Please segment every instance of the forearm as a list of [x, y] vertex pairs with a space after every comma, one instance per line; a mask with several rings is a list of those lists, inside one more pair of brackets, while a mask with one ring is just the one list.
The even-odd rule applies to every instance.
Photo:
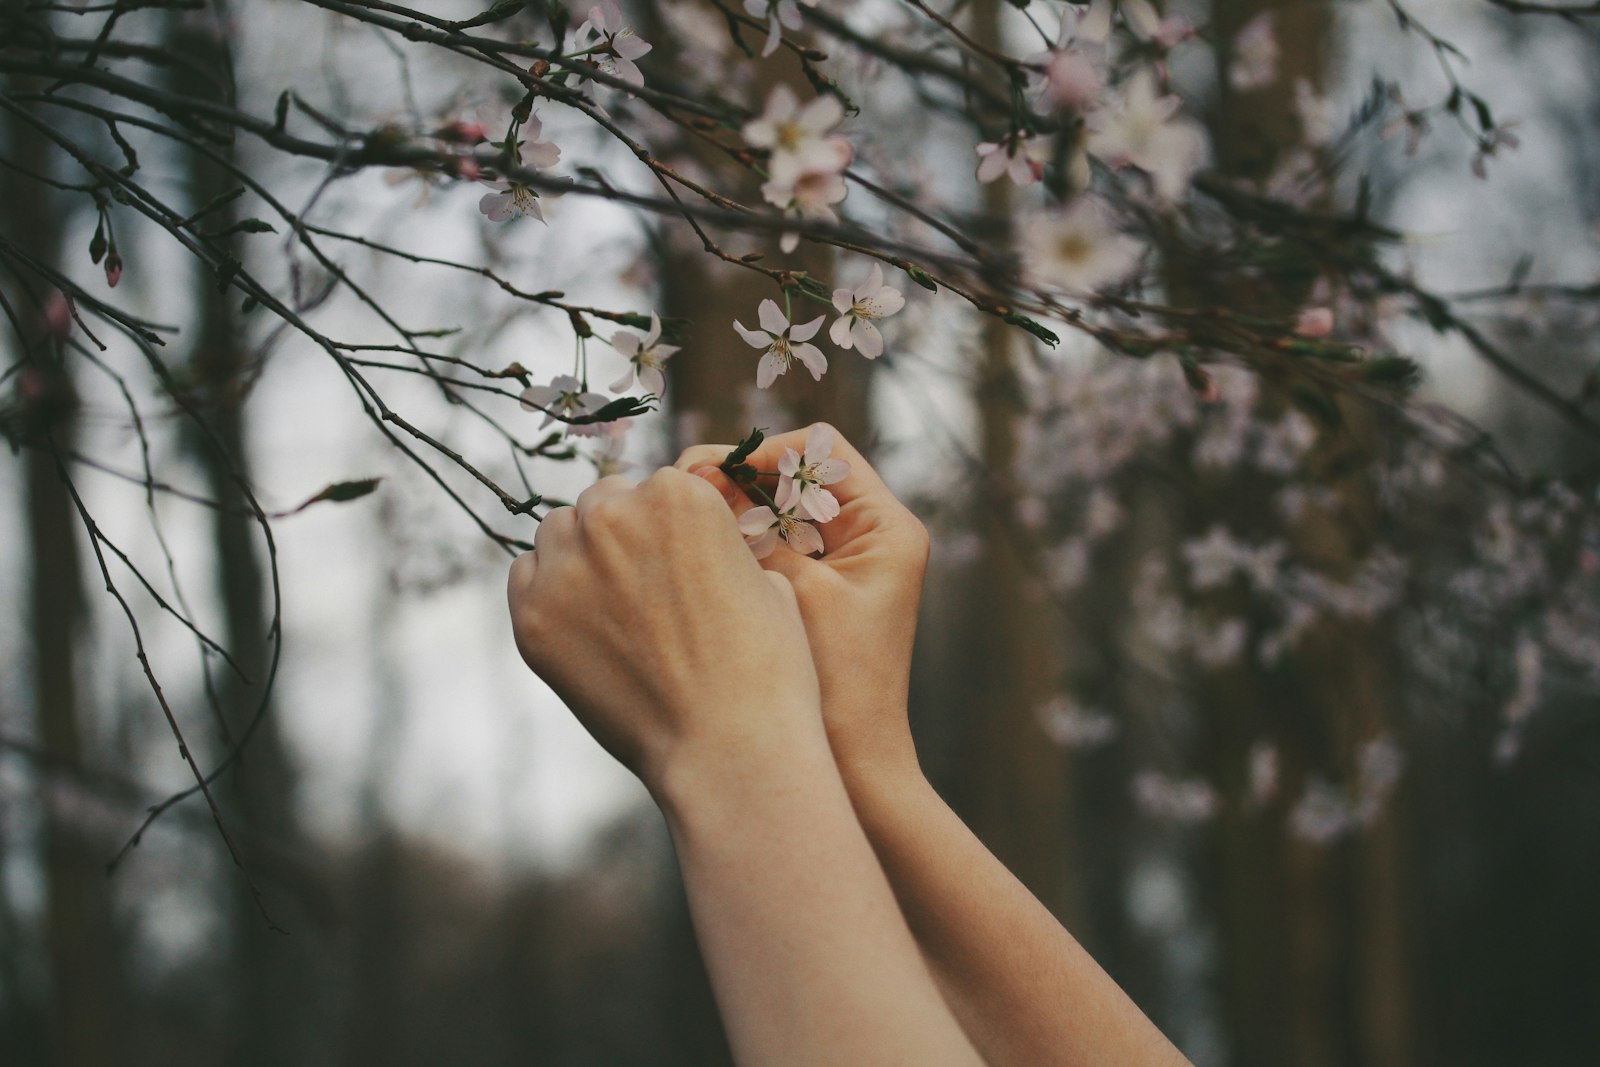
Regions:
[[1037, 899], [998, 861], [937, 795], [910, 759], [899, 759], [892, 766], [840, 763], [851, 800], [917, 941], [954, 1013], [987, 1062], [998, 1065], [1183, 1064], [1187, 1061]]
[[657, 791], [679, 856], [696, 931], [736, 1058], [744, 1064], [839, 1064], [974, 1065], [981, 1062], [933, 982], [852, 809], [820, 729], [786, 740], [766, 757], [742, 751], [738, 759], [712, 758], [676, 773], [667, 786]]

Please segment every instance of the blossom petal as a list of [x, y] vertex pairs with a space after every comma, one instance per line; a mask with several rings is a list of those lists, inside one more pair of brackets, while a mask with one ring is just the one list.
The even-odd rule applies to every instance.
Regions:
[[757, 382], [758, 388], [764, 389], [769, 388], [780, 374], [784, 373], [786, 367], [780, 360], [775, 351], [769, 349], [758, 363]]
[[884, 343], [881, 333], [871, 321], [862, 319], [854, 322], [851, 331], [851, 335], [857, 349], [866, 358], [875, 359], [881, 355], [884, 349]]
[[836, 319], [829, 329], [829, 337], [836, 346], [845, 350], [851, 349], [854, 343], [851, 336], [850, 328], [853, 318], [847, 315]]
[[848, 461], [838, 458], [825, 458], [818, 462], [811, 464], [813, 475], [818, 485], [828, 485], [837, 483], [849, 475], [851, 467]]
[[872, 314], [877, 318], [885, 318], [898, 312], [904, 307], [905, 297], [899, 290], [891, 287], [883, 286], [870, 299]]
[[811, 555], [823, 552], [824, 546], [820, 532], [811, 523], [787, 523], [787, 535], [784, 540], [793, 549], [805, 555]]
[[761, 301], [758, 310], [758, 319], [763, 329], [775, 336], [781, 336], [789, 327], [789, 322], [773, 299], [767, 298]]
[[820, 380], [827, 368], [827, 359], [820, 349], [808, 342], [792, 346], [793, 355], [801, 361], [811, 373], [815, 380]]
[[639, 367], [637, 373], [638, 381], [648, 392], [658, 397], [664, 396], [666, 385], [665, 377], [661, 370], [651, 367]]
[[786, 448], [784, 454], [778, 462], [778, 469], [782, 477], [793, 477], [797, 472], [802, 462], [801, 454], [792, 448]]
[[997, 150], [984, 155], [976, 171], [977, 182], [984, 184], [992, 182], [1005, 173], [1008, 163], [1008, 159], [1004, 152]]
[[798, 323], [789, 328], [789, 336], [791, 340], [797, 342], [809, 340], [819, 331], [826, 315], [818, 315], [815, 319], [803, 324]]
[[[630, 389], [635, 381], [635, 369], [631, 364], [625, 373], [608, 387], [612, 393], [621, 393]], [[643, 376], [643, 371], [639, 370], [639, 377]]]
[[773, 342], [771, 336], [764, 332], [752, 330], [745, 327], [735, 319], [733, 326], [747, 344], [755, 348], [769, 348]]
[[774, 499], [779, 509], [787, 511], [796, 505], [802, 489], [802, 484], [791, 477], [780, 477]]
[[762, 505], [746, 510], [738, 519], [738, 525], [742, 534], [748, 537], [753, 536], [758, 536], [771, 528], [777, 521], [777, 515], [770, 506]]
[[849, 311], [854, 301], [854, 293], [849, 288], [835, 288], [832, 295], [832, 303], [836, 311], [843, 314]]
[[808, 430], [804, 445], [806, 465], [812, 465], [825, 460], [830, 456], [837, 439], [837, 431], [826, 423], [816, 423]]
[[611, 345], [616, 351], [625, 357], [631, 358], [639, 351], [641, 342], [637, 335], [621, 331], [613, 333], [611, 340]]
[[775, 12], [769, 19], [769, 31], [761, 53], [762, 58], [770, 57], [777, 49], [781, 38], [781, 29], [778, 16]]
[[661, 332], [661, 325], [659, 316], [656, 311], [652, 310], [650, 317], [650, 327], [644, 338], [644, 346], [647, 348], [653, 345], [660, 338]]
[[883, 273], [880, 263], [873, 262], [868, 279], [857, 287], [854, 294], [856, 299], [871, 297], [883, 288]]
[[558, 394], [558, 390], [549, 386], [530, 386], [521, 391], [520, 398], [522, 407], [526, 410], [532, 410], [550, 407]]
[[837, 517], [841, 509], [839, 502], [831, 492], [816, 485], [805, 484], [799, 495], [799, 505], [801, 510], [820, 523], [830, 522]]
[[775, 549], [779, 540], [779, 535], [776, 527], [770, 529], [757, 538], [748, 542], [751, 551], [755, 559], [760, 560], [769, 556]]

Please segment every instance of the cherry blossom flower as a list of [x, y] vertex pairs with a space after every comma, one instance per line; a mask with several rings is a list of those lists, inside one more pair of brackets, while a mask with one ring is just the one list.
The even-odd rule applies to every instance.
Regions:
[[844, 118], [844, 108], [838, 99], [830, 95], [822, 95], [802, 105], [792, 90], [781, 84], [771, 90], [762, 114], [745, 125], [741, 133], [748, 144], [770, 150], [769, 175], [777, 187], [792, 187], [802, 175], [819, 172], [837, 174], [849, 164], [854, 153], [848, 141], [832, 132]]
[[[780, 42], [782, 29], [799, 30], [803, 24], [796, 0], [744, 0], [744, 8], [751, 17], [760, 18], [764, 16], [768, 17], [768, 34], [761, 53], [762, 57], [770, 56], [777, 49]], [[818, 0], [799, 0], [807, 6], [815, 6]]]
[[1104, 86], [1106, 53], [1103, 41], [1088, 40], [1079, 33], [1080, 15], [1069, 7], [1062, 17], [1055, 45], [1051, 48], [1028, 56], [1022, 61], [1029, 66], [1028, 92], [1051, 110], [1086, 111], [1092, 106]]
[[1158, 196], [1169, 202], [1182, 198], [1204, 155], [1207, 141], [1199, 126], [1191, 120], [1175, 116], [1182, 103], [1178, 96], [1159, 94], [1154, 75], [1146, 68], [1135, 73], [1102, 111], [1091, 117], [1088, 150], [1114, 169], [1132, 164], [1149, 173]]
[[819, 530], [792, 512], [777, 513], [770, 506], [761, 505], [745, 512], [739, 519], [739, 527], [756, 558], [763, 559], [770, 555], [780, 540], [796, 551], [804, 555], [821, 553], [824, 547]]
[[[572, 375], [562, 375], [554, 378], [548, 386], [531, 386], [523, 390], [520, 397], [524, 410], [542, 410], [546, 416], [539, 428], [545, 428], [558, 419], [570, 419], [592, 414], [607, 403], [607, 398], [601, 394], [585, 391], [579, 380]], [[599, 432], [595, 428], [599, 424], [587, 424], [578, 426], [568, 426], [568, 432], [591, 437]]]
[[881, 266], [875, 263], [867, 280], [853, 290], [843, 288], [835, 289], [832, 298], [833, 306], [842, 315], [830, 326], [829, 337], [841, 349], [849, 350], [856, 347], [867, 359], [874, 359], [883, 353], [883, 337], [873, 321], [895, 314], [905, 305], [904, 296], [900, 291], [884, 284]]
[[1117, 229], [1108, 207], [1096, 197], [1081, 196], [1063, 211], [1034, 216], [1022, 229], [1020, 240], [1022, 254], [1029, 278], [1035, 285], [1088, 292], [1124, 280], [1137, 268], [1141, 245]]
[[759, 306], [758, 313], [761, 330], [750, 330], [736, 320], [733, 327], [751, 347], [767, 349], [758, 365], [757, 386], [766, 389], [781, 375], [786, 372], [796, 358], [809, 370], [815, 380], [820, 380], [827, 368], [827, 359], [818, 347], [807, 342], [818, 332], [825, 316], [820, 316], [806, 323], [792, 325], [773, 300], [765, 298]]
[[1279, 49], [1276, 38], [1274, 12], [1266, 11], [1252, 19], [1238, 33], [1233, 42], [1233, 53], [1228, 72], [1229, 83], [1234, 90], [1244, 92], [1265, 88], [1277, 80]]
[[[486, 194], [480, 200], [479, 209], [489, 220], [497, 222], [520, 216], [529, 216], [545, 222], [539, 202], [540, 193], [529, 185], [504, 179], [482, 183], [500, 191]], [[539, 140], [542, 130], [542, 122], [535, 112], [521, 128], [530, 137], [516, 146], [512, 156], [523, 166], [537, 170], [553, 167], [560, 161], [561, 149], [552, 142]]]
[[613, 334], [611, 340], [612, 348], [630, 360], [629, 370], [610, 386], [611, 391], [619, 393], [631, 388], [635, 380], [649, 392], [659, 397], [665, 394], [665, 378], [661, 368], [665, 361], [680, 350], [680, 346], [660, 344], [661, 325], [657, 312], [651, 311], [650, 328], [642, 339], [635, 334], [619, 331]]
[[1029, 185], [1041, 179], [1050, 154], [1050, 144], [1043, 138], [1014, 133], [1001, 142], [989, 142], [977, 144], [976, 151], [981, 158], [976, 173], [977, 181], [986, 184], [1005, 174], [1019, 187]]
[[[782, 209], [785, 215], [795, 218], [832, 222], [838, 222], [838, 217], [831, 206], [845, 200], [848, 190], [843, 179], [838, 173], [815, 171], [799, 175], [792, 183], [786, 184], [770, 181], [763, 184], [761, 192], [767, 201]], [[792, 253], [798, 245], [800, 235], [792, 230], [780, 235], [780, 249], [786, 253]]]
[[775, 500], [779, 510], [796, 513], [822, 523], [831, 521], [840, 513], [840, 504], [831, 492], [823, 487], [839, 482], [851, 473], [848, 461], [830, 457], [837, 433], [829, 426], [819, 424], [812, 427], [806, 437], [804, 455], [791, 448], [786, 450], [778, 465], [780, 476]]
[[575, 46], [581, 52], [588, 52], [600, 70], [636, 86], [643, 87], [644, 77], [634, 61], [651, 51], [653, 46], [638, 37], [630, 27], [626, 26], [619, 5], [613, 0], [602, 0], [589, 9], [587, 20], [580, 26], [575, 37]]
[[1064, 748], [1082, 750], [1096, 748], [1114, 740], [1118, 732], [1118, 724], [1114, 719], [1100, 711], [1080, 706], [1068, 696], [1063, 695], [1052, 698], [1036, 710], [1036, 719], [1050, 740]]
[[1323, 306], [1304, 308], [1298, 315], [1294, 331], [1299, 336], [1307, 338], [1322, 338], [1331, 334], [1334, 324], [1334, 315], [1330, 308]]

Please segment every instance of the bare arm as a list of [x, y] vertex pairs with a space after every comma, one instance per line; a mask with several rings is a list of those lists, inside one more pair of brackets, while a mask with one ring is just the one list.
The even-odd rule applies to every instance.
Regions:
[[552, 685], [596, 738], [639, 775], [663, 809], [682, 866], [694, 923], [734, 1053], [740, 1063], [767, 1065], [895, 1064], [970, 1067], [981, 1062], [937, 989], [855, 815], [832, 758], [821, 719], [818, 685], [800, 616], [787, 579], [761, 572], [716, 493], [703, 481], [666, 469], [635, 488], [620, 479], [605, 479], [542, 523], [535, 551], [516, 561], [508, 585], [514, 632], [526, 662]]
[[[841, 441], [833, 453], [852, 464], [849, 477], [831, 487], [843, 508], [837, 518], [820, 528], [827, 551], [819, 561], [779, 549], [763, 563], [789, 579], [799, 601], [818, 669], [828, 738], [851, 801], [938, 984], [969, 1037], [991, 1065], [1182, 1064], [1188, 1062], [1062, 926], [973, 835], [931, 788], [920, 771], [905, 714], [911, 649], [929, 542], [920, 524], [891, 494], [859, 454]], [[748, 505], [741, 492], [713, 469], [728, 451], [725, 446], [703, 446], [687, 451], [677, 465], [697, 472], [719, 488], [736, 511]], [[803, 449], [804, 431], [769, 439], [748, 462], [760, 470], [773, 471], [786, 448]]]

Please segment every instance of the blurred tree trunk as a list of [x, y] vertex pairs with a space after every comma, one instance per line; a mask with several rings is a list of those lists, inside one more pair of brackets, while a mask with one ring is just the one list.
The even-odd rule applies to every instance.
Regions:
[[[1073, 864], [1075, 853], [1069, 803], [1070, 775], [1064, 752], [1050, 741], [1039, 725], [1036, 710], [1056, 692], [1062, 669], [1060, 624], [1038, 578], [1039, 562], [1031, 534], [1018, 522], [1016, 468], [1019, 424], [1026, 415], [1021, 362], [1028, 355], [1021, 332], [989, 315], [982, 320], [977, 357], [978, 450], [984, 474], [972, 518], [983, 544], [957, 614], [963, 657], [950, 711], [966, 740], [962, 755], [950, 769], [953, 801], [974, 832], [1070, 929], [1079, 927], [1082, 909]], [[1000, 0], [978, 0], [969, 7], [970, 33], [985, 45], [1001, 49], [1001, 18], [1011, 8]], [[1006, 218], [1011, 209], [1011, 183], [1001, 180], [982, 187], [983, 207], [989, 218]]]
[[[224, 613], [224, 642], [250, 681], [223, 670], [216, 675], [223, 747], [232, 747], [246, 731], [262, 702], [270, 660], [267, 602], [257, 523], [251, 518], [242, 487], [251, 483], [245, 401], [256, 374], [235, 313], [236, 290], [219, 291], [209, 274], [194, 279], [200, 320], [188, 358], [195, 394], [216, 440], [194, 433], [189, 444], [217, 508], [212, 511], [217, 593]], [[317, 1001], [307, 973], [307, 931], [298, 943], [267, 927], [241, 878], [230, 878], [237, 971], [233, 1063], [266, 1065], [304, 1062], [309, 1026], [305, 1011]], [[246, 746], [226, 792], [244, 837], [262, 839], [275, 847], [292, 849], [299, 836], [292, 810], [294, 780], [274, 713], [268, 707]], [[231, 95], [233, 72], [221, 14], [206, 11], [170, 16], [167, 47], [193, 64], [173, 68], [173, 90], [203, 98]], [[238, 187], [239, 183], [222, 165], [193, 152], [185, 154], [194, 211]], [[209, 212], [202, 225], [206, 230], [224, 231], [238, 219], [235, 201]], [[236, 238], [227, 238], [230, 252], [241, 259], [244, 252]], [[286, 901], [271, 902], [281, 913]], [[218, 150], [232, 158], [231, 145]]]
[[[9, 291], [10, 304], [19, 316], [28, 367], [19, 374], [17, 388], [25, 406], [23, 431], [34, 445], [23, 452], [25, 506], [30, 545], [28, 634], [32, 663], [35, 725], [43, 752], [69, 766], [86, 767], [88, 716], [79, 687], [81, 669], [76, 647], [86, 624], [80, 518], [57, 468], [58, 458], [75, 448], [79, 401], [64, 347], [48, 333], [43, 305], [58, 294], [23, 268], [14, 276], [26, 280]], [[109, 888], [102, 869], [101, 842], [86, 840], [84, 826], [76, 823], [40, 776], [45, 893], [42, 918], [50, 984], [42, 1045], [17, 1050], [26, 1060], [61, 1067], [111, 1064], [115, 1058], [117, 1017], [121, 1009]], [[0, 213], [7, 242], [46, 265], [56, 265], [61, 255], [62, 207], [45, 187], [8, 168], [0, 168]], [[54, 152], [46, 139], [20, 120], [11, 119], [3, 128], [6, 157], [28, 173], [50, 174]]]
[[[1411, 1058], [1409, 975], [1404, 944], [1401, 852], [1393, 807], [1346, 846], [1310, 842], [1288, 832], [1288, 810], [1309, 780], [1352, 781], [1360, 748], [1399, 721], [1398, 683], [1381, 623], [1327, 622], [1315, 628], [1289, 658], [1289, 667], [1268, 672], [1249, 662], [1214, 674], [1202, 684], [1203, 712], [1216, 727], [1211, 742], [1214, 775], [1225, 796], [1216, 842], [1230, 1029], [1235, 1062], [1247, 1065], [1406, 1064]], [[1214, 6], [1220, 99], [1212, 124], [1219, 173], [1230, 179], [1261, 183], [1303, 137], [1294, 86], [1303, 79], [1319, 92], [1326, 86], [1332, 39], [1332, 9], [1327, 0], [1247, 0]], [[1350, 574], [1365, 556], [1376, 509], [1370, 488], [1345, 460], [1372, 431], [1358, 405], [1341, 402], [1342, 426], [1325, 430], [1308, 460], [1314, 476], [1340, 490], [1337, 508], [1301, 519], [1291, 534], [1295, 554], [1339, 574]], [[1317, 264], [1307, 262], [1259, 280], [1227, 279], [1208, 297], [1261, 314], [1291, 319], [1308, 294], [1302, 279], [1315, 277]], [[1270, 10], [1281, 57], [1273, 84], [1242, 93], [1230, 87], [1231, 44], [1250, 21]], [[1256, 740], [1276, 737], [1282, 758], [1282, 798], [1262, 813], [1247, 805], [1249, 749]], [[1232, 484], [1229, 504], [1211, 510], [1253, 521]], [[1259, 415], [1281, 415], [1282, 399], [1266, 391]]]

